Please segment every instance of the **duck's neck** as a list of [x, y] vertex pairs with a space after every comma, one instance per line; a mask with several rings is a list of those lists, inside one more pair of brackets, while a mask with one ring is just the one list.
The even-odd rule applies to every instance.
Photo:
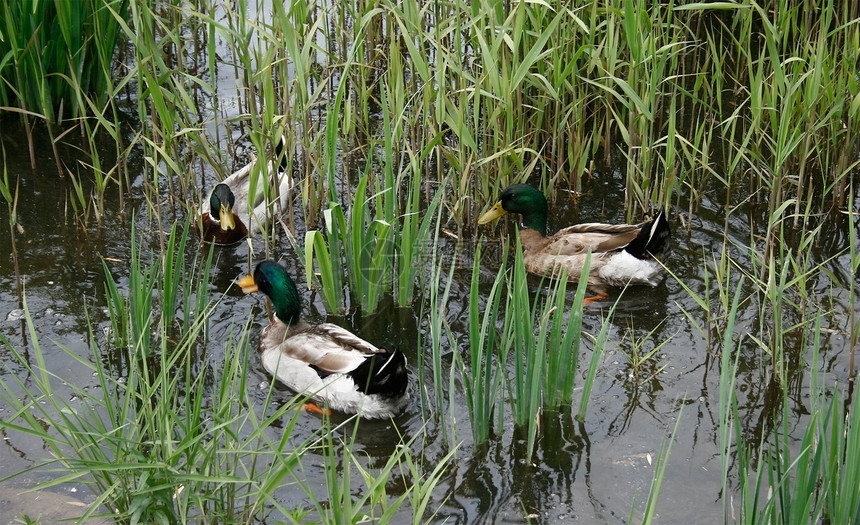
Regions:
[[534, 230], [544, 238], [547, 234], [547, 210], [542, 211], [534, 211], [527, 214], [522, 214], [522, 227], [525, 228]]
[[275, 313], [280, 320], [287, 325], [292, 325], [301, 322], [301, 299], [295, 286], [291, 280], [287, 280], [282, 283], [282, 290], [277, 294], [270, 298], [274, 307]]

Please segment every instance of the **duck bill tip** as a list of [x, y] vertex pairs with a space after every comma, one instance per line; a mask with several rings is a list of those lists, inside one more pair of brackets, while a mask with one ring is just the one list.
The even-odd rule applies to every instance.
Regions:
[[489, 210], [480, 216], [478, 220], [478, 225], [483, 225], [493, 221], [501, 217], [507, 213], [502, 207], [501, 201], [499, 201]]
[[258, 291], [259, 289], [252, 275], [247, 275], [237, 280], [237, 284], [242, 288], [242, 290], [245, 294], [249, 294]]

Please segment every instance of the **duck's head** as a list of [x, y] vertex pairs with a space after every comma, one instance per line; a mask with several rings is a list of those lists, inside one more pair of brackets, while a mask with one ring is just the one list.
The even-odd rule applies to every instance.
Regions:
[[516, 213], [522, 215], [522, 223], [524, 227], [536, 230], [546, 236], [547, 210], [547, 200], [541, 192], [532, 186], [524, 184], [511, 185], [503, 191], [498, 200], [491, 209], [480, 216], [478, 220], [479, 226], [497, 219], [507, 213]]
[[217, 212], [221, 230], [226, 231], [235, 229], [235, 223], [232, 211], [235, 201], [235, 197], [231, 190], [227, 185], [222, 183], [215, 186], [210, 196], [210, 217], [214, 217]]
[[260, 291], [267, 295], [271, 301], [278, 319], [289, 325], [300, 320], [301, 310], [301, 299], [295, 284], [288, 274], [285, 268], [271, 259], [259, 262], [252, 275], [245, 276], [237, 281], [245, 294]]

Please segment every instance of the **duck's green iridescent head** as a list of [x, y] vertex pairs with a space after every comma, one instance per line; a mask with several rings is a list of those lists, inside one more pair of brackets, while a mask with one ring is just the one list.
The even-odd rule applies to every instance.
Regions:
[[234, 195], [228, 186], [222, 183], [215, 186], [210, 196], [210, 217], [214, 217], [217, 212], [219, 219], [219, 223], [222, 230], [227, 231], [235, 229], [235, 223], [232, 211], [235, 201]]
[[547, 212], [547, 200], [541, 192], [532, 186], [524, 184], [518, 184], [507, 187], [501, 194], [497, 203], [477, 220], [479, 225], [485, 224], [497, 219], [507, 213], [516, 213], [522, 215], [522, 223], [524, 227], [536, 230], [546, 236]]
[[251, 293], [258, 290], [267, 295], [273, 304], [276, 315], [283, 323], [290, 324], [299, 321], [301, 312], [301, 298], [295, 285], [284, 267], [272, 260], [264, 260], [257, 265], [252, 276], [247, 276], [239, 280], [238, 283], [245, 293]]

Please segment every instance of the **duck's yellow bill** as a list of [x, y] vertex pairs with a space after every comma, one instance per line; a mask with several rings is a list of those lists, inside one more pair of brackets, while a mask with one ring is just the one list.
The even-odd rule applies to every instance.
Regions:
[[219, 218], [220, 226], [223, 231], [227, 231], [235, 229], [235, 223], [233, 214], [230, 206], [222, 203], [219, 209]]
[[253, 275], [248, 275], [241, 278], [236, 282], [242, 289], [245, 294], [249, 294], [258, 291], [258, 287], [254, 279]]
[[499, 201], [488, 211], [481, 215], [478, 220], [478, 224], [481, 225], [486, 224], [495, 220], [501, 217], [507, 213], [502, 207], [502, 203], [503, 202]]

